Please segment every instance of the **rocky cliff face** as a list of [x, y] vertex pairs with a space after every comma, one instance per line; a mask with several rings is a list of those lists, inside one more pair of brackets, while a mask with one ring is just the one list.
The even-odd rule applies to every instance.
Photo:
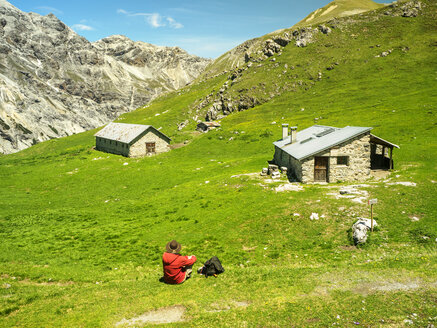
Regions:
[[4, 0], [0, 0], [0, 153], [11, 153], [28, 147], [35, 143], [54, 138], [73, 134], [100, 126], [112, 120], [121, 114], [143, 105], [164, 91], [176, 89], [187, 84], [201, 73], [210, 60], [190, 55], [178, 47], [161, 47], [141, 42], [135, 42], [123, 36], [112, 36], [93, 43], [78, 35], [53, 15], [42, 16], [34, 13], [24, 13]]

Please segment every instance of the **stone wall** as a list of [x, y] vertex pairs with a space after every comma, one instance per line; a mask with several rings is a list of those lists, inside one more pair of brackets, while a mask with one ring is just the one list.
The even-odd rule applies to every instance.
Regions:
[[104, 138], [98, 137], [96, 137], [96, 148], [97, 150], [115, 154], [126, 156], [128, 156], [129, 152], [129, 145], [127, 144], [112, 140]]
[[287, 155], [284, 151], [279, 148], [275, 146], [275, 150], [274, 159], [273, 158], [274, 163], [280, 167], [283, 166], [288, 166], [286, 162], [287, 161], [283, 161], [283, 157]]
[[[340, 145], [337, 149], [331, 149], [330, 166], [330, 170], [329, 174], [330, 178], [330, 182], [345, 181], [361, 181], [370, 177], [371, 167], [370, 132], [367, 133], [348, 142]], [[337, 156], [347, 156], [349, 157], [347, 165], [337, 165]]]
[[274, 162], [274, 163], [280, 167], [285, 166], [283, 167], [287, 167], [288, 171], [288, 176], [293, 180], [301, 181], [302, 179], [302, 167], [300, 162], [294, 158], [284, 151], [277, 147], [275, 147]]
[[[370, 148], [370, 132], [365, 134], [334, 147], [329, 150], [315, 155], [302, 161], [302, 177], [301, 181], [305, 183], [314, 182], [314, 157], [329, 157], [328, 166], [328, 182], [333, 183], [340, 181], [361, 181], [370, 177], [370, 157], [371, 153]], [[337, 164], [337, 157], [347, 157], [347, 165]]]
[[155, 154], [160, 154], [158, 153], [166, 152], [170, 150], [169, 143], [165, 140], [161, 138], [161, 136], [154, 132], [149, 130], [146, 134], [132, 144], [129, 151], [129, 157], [139, 157], [146, 156], [146, 143], [155, 142]]

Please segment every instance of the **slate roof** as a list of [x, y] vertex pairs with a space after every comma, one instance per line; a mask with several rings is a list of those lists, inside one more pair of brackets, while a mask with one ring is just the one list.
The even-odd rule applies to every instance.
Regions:
[[171, 140], [170, 138], [150, 125], [133, 124], [121, 123], [110, 123], [105, 127], [95, 134], [94, 136], [129, 144], [133, 141], [138, 137], [146, 132], [147, 130], [152, 129], [165, 139], [169, 141]]
[[295, 143], [291, 144], [291, 135], [285, 138], [272, 143], [277, 147], [281, 149], [293, 157], [298, 160], [302, 160], [306, 158], [329, 149], [333, 147], [365, 133], [371, 130], [371, 127], [355, 127], [349, 126], [342, 128], [318, 125], [313, 126], [297, 132], [297, 139]]

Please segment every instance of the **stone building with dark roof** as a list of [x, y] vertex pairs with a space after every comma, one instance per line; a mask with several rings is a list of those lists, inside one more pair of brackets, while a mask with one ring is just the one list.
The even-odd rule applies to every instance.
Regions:
[[275, 147], [274, 163], [282, 167], [286, 167], [289, 175], [292, 179], [306, 183], [315, 182], [361, 181], [369, 178], [372, 169], [393, 169], [392, 151], [394, 147], [399, 148], [398, 146], [371, 134], [371, 127], [355, 127], [349, 126], [342, 128], [316, 125], [298, 132], [296, 127], [290, 127], [290, 136], [288, 132], [288, 124], [282, 124], [283, 138], [273, 143]]
[[128, 157], [138, 157], [149, 156], [168, 151], [170, 150], [169, 144], [171, 140], [170, 138], [150, 125], [131, 124], [121, 123], [111, 123], [95, 134], [96, 140], [96, 149], [102, 151], [110, 153], [122, 155]]

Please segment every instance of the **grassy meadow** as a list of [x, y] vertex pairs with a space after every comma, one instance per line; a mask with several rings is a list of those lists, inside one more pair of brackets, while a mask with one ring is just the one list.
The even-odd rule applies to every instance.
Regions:
[[[252, 66], [227, 91], [234, 97], [251, 92], [264, 101], [260, 106], [230, 115], [221, 121], [222, 128], [203, 134], [194, 131], [194, 121], [178, 132], [177, 123], [193, 116], [194, 105], [209, 94], [218, 91], [228, 78], [226, 74], [204, 81], [199, 81], [181, 90], [160, 97], [147, 106], [119, 118], [119, 122], [149, 124], [159, 127], [179, 146], [169, 152], [153, 157], [132, 159], [93, 150], [95, 130], [38, 144], [21, 152], [0, 157], [0, 327], [112, 327], [124, 319], [132, 319], [152, 310], [184, 306], [184, 321], [161, 325], [169, 327], [353, 327], [392, 327], [437, 325], [436, 294], [437, 206], [437, 161], [436, 4], [430, 1], [422, 1], [427, 7], [424, 15], [410, 19], [370, 13], [328, 35], [319, 34], [316, 41], [303, 49], [288, 45], [275, 61], [265, 60], [262, 67]], [[301, 191], [276, 192], [275, 188], [288, 182], [285, 178], [272, 182], [258, 175], [273, 156], [273, 142], [281, 137], [281, 123], [290, 123], [303, 129], [314, 124], [372, 126], [374, 134], [400, 146], [394, 150], [394, 169], [385, 180], [371, 179], [359, 188], [378, 200], [373, 212], [380, 227], [371, 234], [365, 246], [354, 247], [349, 228], [360, 217], [369, 217], [369, 205], [330, 195], [348, 184], [304, 185]], [[182, 254], [198, 256], [194, 271], [214, 254], [220, 258], [226, 271], [216, 279], [195, 275], [183, 285], [172, 286], [161, 283], [162, 270], [161, 257], [166, 243], [174, 238], [183, 244]], [[280, 87], [280, 93], [268, 101], [269, 93]], [[324, 217], [310, 221], [312, 212]], [[374, 57], [390, 49], [388, 57]], [[250, 88], [265, 83], [265, 90]], [[284, 64], [295, 67], [284, 73]], [[323, 72], [321, 81], [315, 78], [319, 71]], [[406, 181], [417, 185], [392, 184]], [[301, 79], [303, 87], [292, 86]], [[335, 69], [326, 70], [336, 61]]]

